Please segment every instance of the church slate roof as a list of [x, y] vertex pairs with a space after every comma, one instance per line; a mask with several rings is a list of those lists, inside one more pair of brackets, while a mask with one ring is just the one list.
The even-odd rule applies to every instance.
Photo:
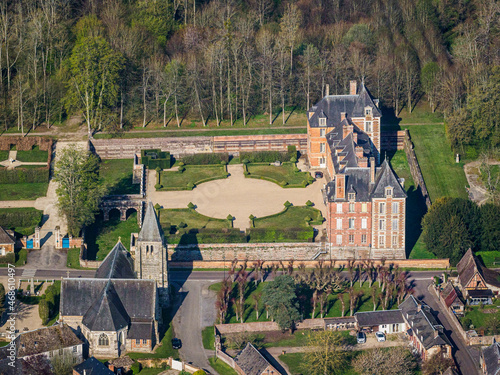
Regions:
[[132, 323], [127, 335], [127, 339], [150, 339], [152, 338], [153, 328], [152, 322], [148, 321], [150, 322], [132, 322]]
[[4, 228], [0, 226], [0, 244], [15, 244], [15, 240]]
[[395, 198], [406, 198], [407, 196], [404, 190], [397, 179], [395, 174], [389, 164], [386, 158], [382, 164], [377, 174], [375, 181], [375, 186], [372, 192], [371, 196], [374, 198], [385, 198], [385, 188], [389, 186], [393, 187], [393, 191], [392, 196]]
[[495, 341], [491, 345], [487, 347], [482, 349], [481, 355], [483, 358], [486, 369], [485, 375], [496, 375], [500, 374], [500, 344]]
[[243, 370], [245, 375], [261, 375], [265, 371], [267, 367], [271, 365], [253, 345], [249, 341], [245, 348], [239, 353], [235, 359], [235, 361], [239, 367]]
[[[127, 314], [132, 321], [136, 319], [146, 319], [155, 320], [156, 284], [154, 280], [122, 279], [109, 279], [109, 281], [113, 287]], [[60, 306], [61, 316], [84, 316], [93, 304], [102, 297], [104, 289], [108, 283], [108, 279], [67, 278], [62, 280]]]
[[159, 222], [153, 205], [151, 201], [149, 201], [146, 210], [145, 216], [142, 224], [142, 228], [138, 236], [138, 241], [153, 242], [163, 242], [163, 232], [161, 226]]
[[96, 271], [95, 278], [134, 278], [135, 276], [132, 261], [130, 254], [120, 241], [119, 241], [108, 254], [100, 266]]
[[101, 294], [101, 296], [97, 299], [94, 302], [83, 316], [82, 322], [90, 331], [117, 331], [128, 326], [130, 319], [126, 311], [111, 282], [110, 278]]

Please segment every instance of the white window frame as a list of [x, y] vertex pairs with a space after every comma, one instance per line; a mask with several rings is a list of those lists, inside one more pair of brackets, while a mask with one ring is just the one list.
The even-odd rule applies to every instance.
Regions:
[[365, 116], [372, 116], [372, 108], [370, 107], [365, 107]]
[[361, 228], [363, 229], [367, 229], [367, 218], [362, 218], [361, 223]]
[[379, 222], [379, 230], [384, 231], [386, 230], [386, 226], [385, 219], [380, 219]]
[[336, 229], [338, 230], [342, 230], [342, 219], [336, 219]]
[[355, 212], [355, 204], [353, 203], [349, 203], [349, 212], [351, 213]]
[[322, 137], [326, 136], [326, 129], [320, 129], [320, 136]]
[[367, 236], [366, 234], [362, 234], [361, 237], [361, 242], [362, 244], [366, 244], [367, 242]]
[[354, 234], [349, 234], [349, 244], [354, 244], [354, 240], [355, 240]]
[[336, 241], [337, 245], [342, 245], [342, 235], [337, 235], [336, 237]]
[[320, 117], [319, 120], [319, 126], [321, 126], [326, 127], [327, 123], [326, 125], [326, 118], [324, 117]]
[[342, 203], [337, 203], [336, 206], [336, 212], [339, 214], [343, 213], [342, 212]]
[[365, 121], [365, 131], [366, 133], [370, 133], [373, 132], [373, 122], [371, 121]]
[[392, 205], [392, 212], [393, 214], [397, 214], [399, 211], [399, 206], [398, 202], [393, 202]]
[[392, 230], [396, 230], [397, 231], [399, 227], [399, 221], [398, 219], [394, 219], [392, 220], [392, 224], [391, 228]]
[[385, 191], [385, 195], [387, 196], [391, 196], [392, 198], [393, 191], [392, 187], [386, 187]]
[[326, 143], [320, 143], [320, 153], [325, 153], [326, 151]]
[[383, 235], [379, 235], [379, 247], [385, 247], [385, 236]]
[[386, 205], [385, 202], [380, 202], [379, 205], [379, 214], [385, 214], [386, 209]]
[[355, 219], [353, 218], [349, 218], [349, 229], [355, 229]]
[[362, 207], [361, 212], [368, 212], [367, 207], [367, 203], [362, 203]]
[[393, 235], [392, 238], [392, 246], [394, 247], [398, 245], [398, 237], [397, 235]]

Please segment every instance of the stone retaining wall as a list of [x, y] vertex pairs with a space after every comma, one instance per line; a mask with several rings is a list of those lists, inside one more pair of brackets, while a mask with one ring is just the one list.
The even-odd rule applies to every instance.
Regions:
[[[267, 322], [236, 323], [230, 324], [216, 324], [215, 327], [220, 335], [226, 334], [244, 332], [258, 332], [277, 331], [281, 330], [276, 322], [267, 321]], [[319, 328], [324, 329], [325, 327], [325, 320], [320, 318], [316, 319], [306, 319], [303, 321], [296, 324], [296, 329], [315, 329]]]
[[398, 131], [382, 131], [381, 138], [381, 148], [384, 150], [403, 150], [405, 142], [405, 130], [400, 130]]
[[413, 179], [415, 183], [420, 189], [421, 193], [425, 200], [428, 209], [431, 205], [431, 201], [422, 175], [416, 155], [414, 150], [414, 146], [411, 140], [409, 130], [405, 128], [405, 138], [404, 147], [410, 169]]
[[213, 152], [227, 152], [231, 154], [239, 154], [239, 152], [266, 151], [286, 151], [289, 145], [293, 145], [296, 146], [297, 150], [305, 153], [307, 150], [307, 134], [278, 134], [274, 135], [236, 136], [217, 136], [213, 137]]

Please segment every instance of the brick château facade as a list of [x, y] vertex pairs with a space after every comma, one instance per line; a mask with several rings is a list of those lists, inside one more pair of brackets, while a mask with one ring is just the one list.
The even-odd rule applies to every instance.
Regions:
[[342, 259], [354, 258], [359, 259], [379, 259], [384, 257], [388, 259], [405, 259], [406, 194], [398, 179], [387, 160], [379, 165], [381, 138], [380, 126], [381, 112], [378, 106], [378, 100], [374, 99], [362, 83], [358, 94], [356, 81], [350, 81], [350, 95], [327, 95], [308, 111], [308, 158], [311, 168], [325, 168], [330, 181], [325, 187], [324, 194], [327, 210], [327, 235], [332, 256]]

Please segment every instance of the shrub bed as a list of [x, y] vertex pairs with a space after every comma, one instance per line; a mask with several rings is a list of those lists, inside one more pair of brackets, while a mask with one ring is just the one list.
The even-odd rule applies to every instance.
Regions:
[[247, 243], [247, 237], [245, 233], [241, 233], [239, 229], [235, 228], [220, 229], [204, 228], [199, 229], [182, 229], [176, 234], [167, 235], [167, 242], [170, 244], [178, 244], [182, 245], [203, 243], [207, 244], [214, 243], [212, 244], [221, 243]]
[[150, 169], [154, 169], [158, 168], [163, 169], [167, 169], [171, 168], [172, 164], [172, 158], [169, 152], [164, 152], [159, 149], [149, 149], [147, 150], [141, 150], [141, 163], [148, 167]]
[[33, 169], [34, 168], [15, 168], [14, 170], [0, 169], [0, 184], [6, 184], [29, 183], [45, 183], [49, 181], [49, 169], [45, 167]]
[[252, 243], [271, 242], [312, 242], [314, 237], [314, 229], [311, 227], [299, 227], [295, 228], [251, 228], [247, 230], [248, 242]]
[[[252, 163], [257, 163], [262, 162], [271, 163], [276, 161], [285, 162], [290, 161], [291, 157], [290, 153], [286, 152], [274, 151], [259, 151], [257, 152], [240, 152], [240, 160], [247, 160]], [[296, 150], [295, 155], [296, 157]]]
[[188, 165], [204, 165], [217, 164], [221, 164], [221, 162], [228, 163], [229, 161], [229, 153], [198, 153], [200, 154], [186, 155], [181, 158], [182, 162]]
[[0, 226], [8, 228], [13, 228], [20, 233], [24, 235], [29, 235], [33, 233], [35, 227], [39, 225], [40, 221], [41, 221], [43, 212], [41, 210], [37, 210], [33, 208], [5, 208], [0, 210]]

